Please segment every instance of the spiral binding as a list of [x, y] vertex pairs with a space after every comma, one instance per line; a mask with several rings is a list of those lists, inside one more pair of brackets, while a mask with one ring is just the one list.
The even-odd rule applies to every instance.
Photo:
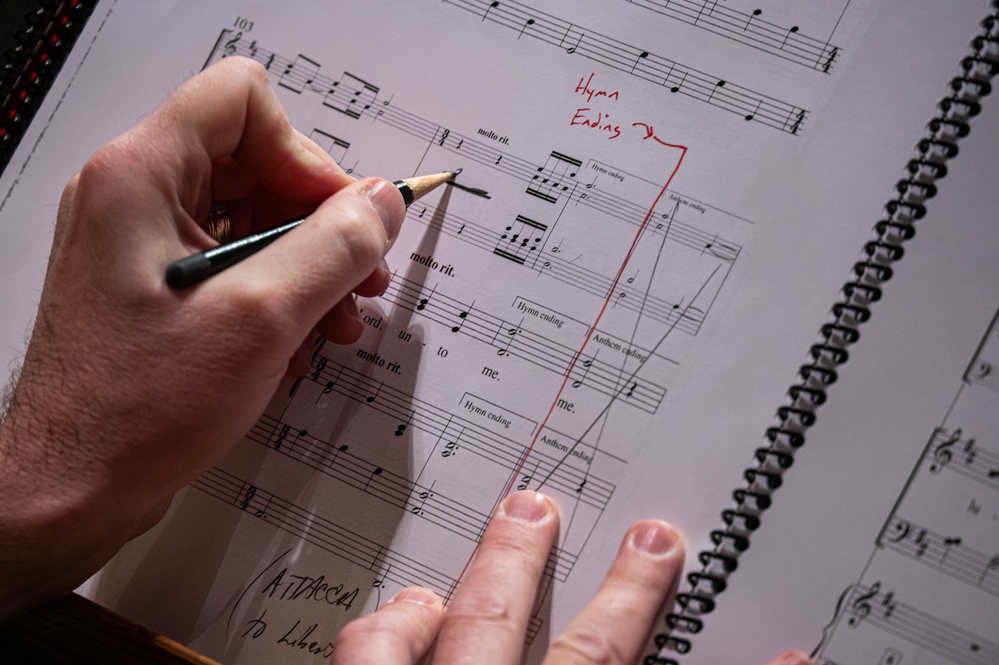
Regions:
[[27, 27], [15, 33], [16, 46], [3, 50], [4, 63], [0, 71], [0, 172], [5, 168], [59, 70], [96, 5], [96, 0], [39, 0], [38, 8], [24, 16]]
[[837, 380], [837, 367], [848, 361], [848, 348], [860, 338], [859, 327], [871, 318], [871, 305], [882, 297], [882, 285], [892, 277], [892, 265], [904, 256], [903, 244], [915, 236], [915, 222], [926, 215], [925, 202], [937, 194], [936, 182], [947, 175], [946, 162], [958, 154], [957, 140], [970, 134], [968, 120], [981, 112], [980, 99], [991, 92], [991, 80], [999, 71], [999, 0], [992, 0], [990, 13], [980, 24], [984, 31], [971, 42], [973, 53], [961, 61], [962, 74], [950, 82], [951, 94], [938, 103], [939, 114], [927, 124], [928, 134], [916, 145], [917, 156], [906, 164], [907, 177], [895, 184], [895, 196], [884, 206], [886, 217], [873, 225], [874, 238], [863, 246], [863, 258], [852, 267], [853, 278], [842, 286], [841, 299], [831, 307], [832, 320], [820, 327], [820, 341], [809, 349], [810, 361], [798, 368], [798, 381], [787, 390], [787, 402], [776, 410], [776, 424], [765, 431], [765, 445], [755, 450], [756, 465], [744, 471], [745, 485], [733, 491], [734, 507], [721, 512], [723, 525], [709, 534], [715, 549], [698, 552], [701, 569], [688, 574], [686, 587], [675, 599], [679, 611], [665, 615], [666, 631], [655, 635], [654, 642], [659, 652], [645, 656], [643, 665], [679, 665], [678, 661], [663, 654], [667, 650], [683, 655], [691, 650], [691, 636], [703, 630], [704, 616], [716, 607], [716, 597], [726, 589], [728, 576], [737, 569], [739, 556], [749, 548], [752, 533], [759, 528], [763, 513], [771, 506], [773, 493], [781, 486], [783, 473], [792, 466], [795, 452], [804, 445], [806, 432], [815, 422], [817, 408], [826, 401], [826, 388]]

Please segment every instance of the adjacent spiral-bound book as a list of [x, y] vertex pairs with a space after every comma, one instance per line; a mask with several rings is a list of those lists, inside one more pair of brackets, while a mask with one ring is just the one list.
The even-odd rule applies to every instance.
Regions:
[[[306, 376], [282, 384], [266, 412], [229, 456], [179, 493], [165, 522], [127, 548], [85, 590], [91, 598], [224, 663], [312, 663], [332, 651], [341, 627], [411, 585], [429, 586], [448, 602], [457, 594], [495, 504], [512, 489], [543, 490], [559, 503], [563, 527], [527, 623], [527, 662], [535, 663], [595, 591], [630, 522], [660, 516], [681, 529], [689, 546], [674, 605], [664, 608], [641, 655], [646, 665], [740, 662], [760, 665], [779, 651], [802, 648], [826, 664], [999, 663], [999, 548], [993, 516], [999, 516], [999, 444], [971, 425], [943, 423], [917, 443], [889, 440], [893, 414], [866, 415], [874, 443], [823, 444], [823, 419], [883, 377], [865, 373], [864, 353], [883, 313], [912, 287], [927, 305], [919, 329], [959, 345], [965, 384], [991, 388], [999, 361], [994, 328], [949, 306], [963, 298], [994, 314], [999, 268], [957, 277], [976, 252], [999, 251], [993, 179], [999, 115], [986, 101], [999, 68], [999, 0], [831, 0], [789, 3], [772, 0], [377, 0], [328, 2], [73, 0], [41, 2], [6, 58], [0, 88], [0, 364], [14, 374], [43, 279], [60, 190], [98, 147], [140, 121], [175, 87], [201, 70], [238, 56], [259, 63], [294, 125], [351, 174], [389, 176], [462, 169], [455, 186], [414, 204], [388, 259], [395, 273], [384, 296], [359, 301], [364, 333], [352, 347], [317, 342]], [[898, 586], [869, 549], [907, 556], [898, 577], [923, 579], [905, 566], [929, 568], [968, 587], [959, 594], [937, 581]], [[889, 281], [934, 250], [956, 282], [927, 288], [920, 273]], [[914, 507], [958, 495], [960, 507], [935, 523]], [[913, 391], [922, 410], [936, 408], [946, 377]], [[326, 586], [320, 603], [285, 589], [291, 578]], [[973, 489], [922, 482], [959, 468]], [[953, 184], [966, 204], [935, 216]], [[915, 331], [890, 327], [902, 345], [921, 343]], [[899, 392], [894, 385], [871, 392], [870, 404]], [[996, 405], [969, 389], [960, 403]], [[447, 63], [414, 72], [409, 63]]]

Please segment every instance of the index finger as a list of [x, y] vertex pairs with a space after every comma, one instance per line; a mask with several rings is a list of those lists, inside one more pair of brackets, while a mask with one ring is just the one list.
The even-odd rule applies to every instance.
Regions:
[[296, 199], [320, 202], [354, 180], [331, 160], [324, 160], [306, 148], [293, 128], [284, 109], [268, 84], [266, 71], [259, 63], [243, 57], [228, 57], [184, 83], [139, 126], [139, 132], [152, 132], [151, 140], [170, 146], [163, 156], [174, 162], [173, 167], [185, 176], [179, 181], [186, 191], [177, 192], [189, 211], [204, 198], [212, 161], [230, 155], [265, 187]]

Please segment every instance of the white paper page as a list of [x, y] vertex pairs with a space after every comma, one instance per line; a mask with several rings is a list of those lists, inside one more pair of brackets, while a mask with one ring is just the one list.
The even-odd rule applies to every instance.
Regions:
[[[873, 313], [818, 418], [754, 540], [697, 646], [696, 655], [711, 663], [733, 658], [733, 651], [719, 637], [740, 630], [745, 661], [759, 662], [776, 647], [822, 645], [821, 663], [863, 662], [890, 665], [996, 662], [999, 627], [999, 589], [994, 558], [999, 551], [999, 446], [999, 406], [994, 379], [996, 336], [994, 318], [999, 302], [999, 236], [996, 232], [997, 193], [993, 178], [999, 163], [999, 107], [987, 97], [982, 115], [972, 120], [970, 133], [916, 231]], [[876, 582], [879, 591], [865, 599]]]
[[[262, 420], [231, 457], [179, 496], [167, 520], [114, 561], [92, 591], [97, 599], [226, 663], [313, 659], [333, 639], [339, 627], [411, 583], [452, 594], [490, 510], [510, 487], [540, 488], [557, 498], [564, 516], [559, 548], [531, 623], [532, 659], [592, 594], [629, 522], [649, 515], [669, 518], [686, 534], [692, 554], [708, 545], [707, 538], [844, 277], [953, 69], [987, 4], [971, 2], [963, 11], [903, 3], [845, 2], [795, 8], [779, 3], [666, 3], [699, 7], [682, 21], [657, 3], [515, 2], [375, 3], [275, 7], [262, 3], [140, 3], [119, 1], [99, 7], [55, 90], [2, 180], [3, 279], [5, 361], [19, 352], [43, 272], [50, 223], [61, 186], [97, 146], [137, 121], [178, 83], [230, 50], [269, 63], [272, 83], [295, 123], [356, 174], [396, 177], [462, 167], [461, 184], [488, 191], [489, 198], [454, 188], [414, 205], [389, 261], [397, 272], [387, 296], [361, 303], [369, 330], [353, 348], [321, 347], [309, 378], [283, 386]], [[880, 68], [857, 59], [871, 25], [873, 37], [890, 43]], [[788, 47], [816, 47], [814, 64]], [[311, 599], [323, 583], [334, 608]], [[446, 63], [418, 76], [410, 63]], [[782, 40], [749, 37], [768, 25]]]

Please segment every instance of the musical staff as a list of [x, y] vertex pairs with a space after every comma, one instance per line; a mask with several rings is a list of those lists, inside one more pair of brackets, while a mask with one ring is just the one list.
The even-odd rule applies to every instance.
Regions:
[[944, 470], [954, 471], [991, 489], [999, 489], [999, 454], [980, 446], [973, 437], [964, 437], [960, 428], [950, 432], [943, 428], [937, 428], [931, 439], [929, 453], [923, 461], [931, 474], [937, 474]]
[[881, 582], [875, 582], [869, 586], [855, 584], [847, 593], [843, 604], [848, 626], [856, 628], [864, 624], [873, 626], [960, 665], [993, 665], [999, 661], [999, 643], [989, 640], [898, 600], [894, 591], [882, 591]]
[[762, 10], [758, 9], [748, 13], [716, 3], [712, 4], [708, 11], [704, 11], [708, 3], [703, 0], [625, 0], [630, 3], [672, 19], [677, 20], [804, 67], [828, 74], [842, 49], [819, 39], [802, 34], [797, 26], [783, 27], [761, 18]]
[[[547, 225], [532, 220], [521, 215], [517, 215], [514, 223], [506, 227], [492, 253], [522, 265], [539, 247], [542, 243], [544, 235], [548, 229]], [[535, 261], [538, 255], [534, 253]]]
[[[625, 298], [616, 302], [616, 307], [621, 307], [668, 326], [680, 319], [676, 329], [692, 336], [697, 334], [706, 316], [706, 311], [696, 307], [685, 308], [680, 302], [670, 302], [660, 296], [642, 291], [631, 282], [624, 280], [617, 285], [617, 293], [627, 293]], [[614, 277], [596, 272], [554, 253], [547, 253], [521, 265], [540, 274], [600, 298], [606, 298]], [[408, 214], [410, 223], [421, 223], [470, 245], [494, 253], [497, 246], [495, 232], [454, 214], [437, 211], [432, 217], [422, 215], [424, 208], [418, 204], [410, 207]], [[712, 245], [713, 236], [699, 231], [694, 227], [675, 220], [667, 238], [693, 249], [702, 250], [726, 263], [729, 256], [737, 256], [742, 249], [727, 241], [717, 238]], [[665, 226], [650, 223], [647, 237], [652, 238], [665, 232]]]
[[[461, 333], [475, 340], [497, 348], [497, 354], [503, 356], [510, 355], [524, 359], [538, 367], [563, 377], [569, 369], [577, 350], [572, 347], [556, 343], [543, 335], [524, 329], [519, 325], [480, 309], [472, 310], [471, 306], [450, 297], [435, 287], [433, 299], [425, 298], [420, 285], [395, 274], [382, 298], [398, 307], [419, 313], [431, 321], [449, 328], [454, 333]], [[619, 384], [620, 364], [594, 361], [589, 367], [573, 366], [569, 379], [574, 382], [587, 373], [586, 387], [609, 397], [622, 396], [622, 388]], [[656, 413], [666, 395], [666, 388], [652, 381], [643, 381], [640, 390], [636, 390], [625, 403], [648, 413]], [[633, 350], [648, 357], [649, 351], [637, 347]]]
[[878, 543], [883, 547], [919, 562], [994, 596], [999, 597], [999, 552], [983, 553], [964, 545], [960, 537], [937, 534], [917, 524], [895, 516], [891, 521]]
[[[354, 401], [362, 403], [393, 420], [410, 418], [410, 427], [427, 433], [435, 437], [446, 437], [449, 426], [462, 430], [461, 441], [451, 440], [463, 451], [469, 451], [506, 469], [515, 468], [519, 463], [525, 447], [522, 443], [488, 430], [428, 402], [376, 381], [346, 366], [329, 361], [317, 378], [316, 373], [310, 374], [310, 379], [320, 385], [325, 385], [325, 377], [334, 373], [340, 376], [333, 391]], [[541, 473], [553, 473], [551, 487], [572, 496], [586, 475], [586, 471], [562, 463], [543, 450], [537, 450], [532, 455], [539, 455]], [[599, 510], [606, 507], [615, 489], [612, 484], [590, 475], [587, 488], [579, 497], [581, 502]], [[365, 401], [375, 385], [380, 386], [380, 397], [374, 402]], [[569, 435], [552, 430], [553, 434], [569, 440]], [[452, 452], [455, 447], [441, 452]]]
[[[808, 113], [805, 109], [729, 82], [720, 90], [716, 90], [721, 79], [661, 56], [537, 10], [515, 0], [492, 2], [488, 0], [443, 0], [447, 3], [480, 17], [481, 21], [488, 21], [564, 50], [569, 55], [581, 56], [683, 95], [740, 116], [752, 115], [753, 121], [790, 134], [797, 134], [802, 124], [793, 122], [800, 115], [803, 122]], [[780, 37], [796, 44], [796, 34], [785, 33]], [[533, 21], [529, 32], [523, 33], [522, 28], [528, 20]], [[706, 24], [712, 14], [703, 17]], [[833, 59], [827, 58], [830, 67]]]
[[[348, 451], [348, 446], [338, 446], [307, 434], [301, 437], [296, 447], [275, 446], [273, 441], [290, 427], [275, 418], [265, 415], [253, 425], [246, 439], [276, 451], [304, 465], [390, 505], [411, 516], [419, 518], [475, 543], [488, 523], [489, 515], [433, 488], [433, 484], [425, 486], [368, 461]], [[578, 554], [556, 548], [552, 572], [560, 580], [565, 581], [575, 564]], [[250, 495], [244, 494], [239, 504], [245, 511], [257, 491], [254, 487]], [[462, 439], [463, 431], [451, 433], [445, 428], [444, 438], [454, 439], [453, 443]]]

